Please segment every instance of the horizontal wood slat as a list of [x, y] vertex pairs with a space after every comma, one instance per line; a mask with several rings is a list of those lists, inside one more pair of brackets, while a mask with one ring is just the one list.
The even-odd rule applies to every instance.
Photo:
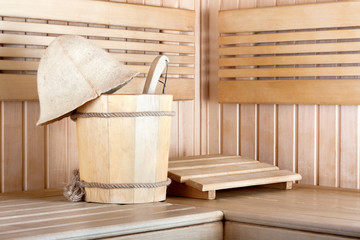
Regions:
[[4, 74], [0, 74], [0, 100], [20, 101], [25, 99], [30, 100], [38, 100], [37, 88], [36, 75], [26, 75]]
[[183, 183], [191, 179], [206, 177], [211, 177], [229, 175], [244, 173], [251, 173], [267, 171], [278, 170], [279, 168], [275, 166], [265, 163], [260, 163], [256, 162], [254, 163], [246, 163], [234, 165], [217, 166], [211, 167], [207, 167], [205, 166], [201, 168], [184, 169], [176, 170], [172, 170], [168, 173], [170, 178], [178, 182]]
[[292, 6], [283, 6], [234, 10], [230, 10], [220, 11], [218, 18], [219, 24], [219, 33], [249, 32], [281, 30], [298, 29], [321, 28], [329, 28], [355, 26], [360, 22], [360, 15], [358, 14], [360, 10], [360, 2], [354, 1], [346, 1], [344, 2], [327, 3], [317, 4], [308, 4]]
[[360, 42], [340, 42], [338, 43], [330, 43], [308, 44], [284, 45], [274, 45], [262, 46], [240, 47], [225, 47], [219, 49], [219, 55], [240, 55], [245, 54], [243, 55], [262, 54], [285, 54], [308, 53], [330, 52], [351, 51], [360, 51]]
[[219, 69], [219, 77], [222, 78], [247, 77], [294, 77], [294, 76], [298, 77], [321, 76], [360, 76], [360, 67], [320, 67], [314, 68], [309, 67], [307, 68], [265, 68], [243, 69]]
[[168, 169], [169, 171], [176, 170], [191, 169], [207, 167], [218, 167], [231, 165], [235, 165], [251, 163], [256, 162], [255, 160], [251, 159], [245, 159], [247, 158], [241, 159], [237, 159], [235, 162], [233, 158], [227, 158], [221, 159], [213, 159], [194, 161], [182, 162], [170, 161], [169, 164]]
[[[38, 100], [37, 89], [36, 75], [22, 74], [0, 74], [0, 100], [10, 101], [33, 100]], [[166, 94], [172, 94], [175, 100], [187, 100], [194, 99], [195, 93], [194, 79], [190, 78], [168, 78], [166, 89]], [[145, 78], [135, 78], [125, 87], [119, 90], [117, 93], [130, 94], [138, 93], [142, 93], [144, 84], [145, 82]], [[161, 93], [163, 86], [160, 82], [157, 87], [156, 93]]]
[[[359, 26], [360, 18], [357, 13], [360, 8], [360, 2], [351, 1], [345, 2], [323, 3], [262, 8], [231, 10], [220, 11], [219, 16], [219, 64], [218, 77], [229, 81], [220, 81], [218, 88], [218, 98], [221, 103], [289, 104], [360, 104], [360, 98], [359, 77], [360, 31]], [[250, 81], [232, 81], [237, 78], [253, 79]], [[271, 78], [280, 80], [269, 80], [265, 78]], [[236, 24], [240, 22], [247, 24]]]
[[[4, 57], [25, 58], [41, 58], [45, 51], [45, 49], [28, 48], [4, 47], [0, 47], [0, 55]], [[112, 55], [121, 62], [144, 63], [150, 63], [159, 55], [145, 54], [138, 54], [124, 53], [110, 52], [111, 56]], [[166, 55], [169, 59], [171, 64], [195, 64], [195, 56], [186, 56]]]
[[195, 31], [195, 12], [190, 10], [138, 5], [127, 4], [115, 2], [93, 1], [52, 0], [51, 1], [41, 0], [34, 1], [20, 0], [0, 0], [0, 15], [3, 16], [29, 18], [51, 20], [67, 21], [99, 24], [146, 28], [163, 29], [181, 31]]
[[260, 172], [244, 174], [240, 174], [220, 176], [216, 176], [200, 178], [194, 178], [187, 181], [186, 185], [193, 187], [202, 191], [206, 191], [222, 189], [227, 189], [236, 187], [249, 186], [268, 184], [279, 182], [295, 181], [301, 179], [301, 175], [285, 170], [281, 170], [277, 171], [272, 171]]
[[143, 40], [162, 41], [177, 42], [188, 43], [192, 43], [196, 40], [194, 35], [188, 35], [177, 33], [166, 33], [146, 31], [139, 31], [129, 30], [114, 28], [86, 27], [63, 25], [22, 22], [4, 21], [0, 21], [0, 28], [4, 31], [8, 31], [27, 32], [44, 34], [58, 34], [62, 35], [67, 34], [73, 35], [90, 36], [98, 37], [119, 38], [136, 39]]
[[360, 79], [337, 79], [332, 80], [289, 80], [285, 81], [281, 80], [265, 80], [233, 81], [220, 81], [218, 86], [219, 88], [219, 92], [218, 99], [220, 103], [253, 103], [264, 104], [268, 103], [285, 104], [343, 104], [356, 105], [360, 103]]
[[[104, 40], [98, 40], [90, 39], [91, 42], [100, 47], [106, 49], [132, 50], [140, 51], [176, 53], [193, 54], [195, 53], [195, 46], [188, 46], [171, 44], [155, 43], [131, 42], [122, 41]], [[56, 37], [40, 36], [25, 35], [13, 34], [0, 34], [0, 44], [8, 44], [29, 45], [33, 45], [48, 46]]]
[[[0, 100], [37, 100], [36, 81], [36, 72], [40, 59], [44, 53], [47, 46], [54, 40], [57, 35], [72, 34], [88, 37], [91, 42], [106, 50], [118, 60], [134, 70], [146, 75], [153, 60], [159, 55], [168, 55], [170, 62], [168, 71], [169, 77], [166, 89], [166, 93], [174, 95], [174, 100], [191, 100], [195, 98], [195, 91], [194, 78], [196, 73], [195, 66], [195, 11], [191, 10], [141, 5], [104, 1], [83, 0], [74, 2], [69, 0], [62, 1], [56, 0], [47, 1], [41, 0], [31, 2], [20, 0], [0, 0], [0, 14], [1, 18], [0, 25], [1, 32], [0, 37], [0, 71], [2, 71], [0, 78], [1, 85]], [[142, 93], [145, 80], [143, 77], [134, 80], [118, 92], [129, 94], [137, 94]], [[158, 84], [157, 93], [161, 93], [163, 86]], [[24, 86], [30, 86], [27, 91]], [[27, 19], [23, 21], [18, 19]]]
[[254, 34], [247, 34], [232, 36], [223, 36], [219, 37], [219, 45], [236, 44], [260, 43], [273, 42], [301, 41], [327, 40], [332, 39], [351, 39], [360, 38], [360, 33], [359, 29], [349, 29], [329, 30], [325, 30], [317, 31], [314, 29], [310, 29], [305, 32], [282, 32], [276, 33]]
[[[0, 60], [0, 70], [17, 70], [21, 71], [22, 70], [27, 71], [25, 70], [32, 71], [37, 71], [39, 63], [38, 61], [27, 61], [7, 60]], [[168, 74], [189, 75], [194, 75], [195, 71], [196, 70], [192, 67], [187, 67], [169, 66], [168, 70]], [[148, 73], [150, 66], [140, 65], [125, 65], [129, 68], [144, 74]]]
[[178, 204], [160, 203], [133, 205], [101, 204], [97, 204], [82, 202], [76, 203], [67, 201], [60, 190], [56, 190], [57, 198], [46, 196], [47, 191], [43, 191], [43, 195], [36, 193], [32, 196], [25, 193], [18, 193], [15, 195], [0, 195], [0, 205], [11, 202], [12, 206], [6, 208], [6, 211], [0, 211], [0, 239], [18, 239], [22, 238], [47, 239], [80, 239], [97, 238], [97, 239], [124, 235], [133, 238], [127, 234], [132, 234], [144, 232], [149, 232], [153, 233], [168, 229], [178, 229], [182, 227], [191, 227], [192, 225], [203, 226], [199, 224], [217, 222], [220, 224], [223, 217], [223, 212], [216, 210], [211, 210]]
[[281, 56], [259, 57], [249, 57], [227, 58], [219, 58], [219, 66], [223, 67], [224, 66], [248, 66], [271, 65], [296, 65], [301, 64], [299, 65], [306, 64], [351, 64], [358, 63], [360, 58], [360, 54], [326, 54], [322, 55], [308, 55], [286, 56]]

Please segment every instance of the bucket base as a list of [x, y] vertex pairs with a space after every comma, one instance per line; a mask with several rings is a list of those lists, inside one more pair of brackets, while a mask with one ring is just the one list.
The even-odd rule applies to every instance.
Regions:
[[85, 188], [86, 193], [85, 196], [85, 201], [88, 202], [105, 203], [128, 204], [145, 203], [149, 203], [163, 201], [166, 199], [166, 192], [167, 186], [155, 188], [149, 188], [143, 189], [145, 188], [131, 189], [107, 189], [89, 188]]

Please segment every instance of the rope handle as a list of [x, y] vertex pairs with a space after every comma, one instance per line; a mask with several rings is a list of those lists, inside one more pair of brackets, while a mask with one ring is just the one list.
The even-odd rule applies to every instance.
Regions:
[[74, 121], [78, 118], [109, 118], [130, 117], [154, 117], [171, 116], [169, 117], [175, 116], [175, 112], [173, 111], [152, 111], [132, 112], [120, 112], [108, 113], [90, 112], [86, 113], [76, 112], [75, 110], [75, 112], [71, 114], [70, 118]]
[[90, 188], [113, 189], [119, 189], [126, 188], [124, 189], [135, 188], [156, 188], [171, 185], [171, 180], [169, 177], [166, 181], [151, 183], [122, 183], [108, 184], [93, 182], [87, 182], [80, 180], [80, 174], [78, 169], [73, 170], [73, 174], [71, 182], [67, 184], [64, 190], [64, 196], [69, 200], [74, 202], [78, 202], [83, 200], [85, 193], [85, 188]]

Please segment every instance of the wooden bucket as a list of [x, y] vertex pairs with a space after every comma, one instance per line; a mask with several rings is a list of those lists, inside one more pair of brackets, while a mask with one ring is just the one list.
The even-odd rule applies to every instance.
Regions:
[[[81, 115], [76, 119], [79, 156], [79, 163], [80, 177], [82, 181], [109, 184], [161, 183], [167, 182], [168, 161], [171, 121], [171, 116], [123, 117], [82, 117]], [[92, 113], [143, 112], [147, 111], [158, 112], [170, 112], [172, 108], [172, 95], [103, 95], [98, 98], [86, 104], [77, 110], [78, 113]], [[146, 203], [166, 200], [166, 186], [146, 188], [128, 188], [106, 189], [85, 187], [85, 200], [90, 202], [131, 204], [136, 203]]]

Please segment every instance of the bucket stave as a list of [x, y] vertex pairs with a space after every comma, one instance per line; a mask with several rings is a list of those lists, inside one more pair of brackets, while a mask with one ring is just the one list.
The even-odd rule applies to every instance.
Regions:
[[[171, 116], [143, 116], [141, 117], [116, 117], [102, 118], [94, 117], [77, 119], [77, 131], [79, 154], [79, 166], [81, 181], [112, 184], [157, 183], [167, 181], [167, 173], [171, 122]], [[77, 112], [86, 113], [149, 112], [170, 112], [172, 107], [172, 95], [103, 95], [79, 108]], [[124, 204], [154, 202], [165, 200], [166, 196], [166, 185], [161, 187], [105, 189], [99, 188], [86, 188], [85, 200], [89, 202], [114, 203], [120, 203]]]

